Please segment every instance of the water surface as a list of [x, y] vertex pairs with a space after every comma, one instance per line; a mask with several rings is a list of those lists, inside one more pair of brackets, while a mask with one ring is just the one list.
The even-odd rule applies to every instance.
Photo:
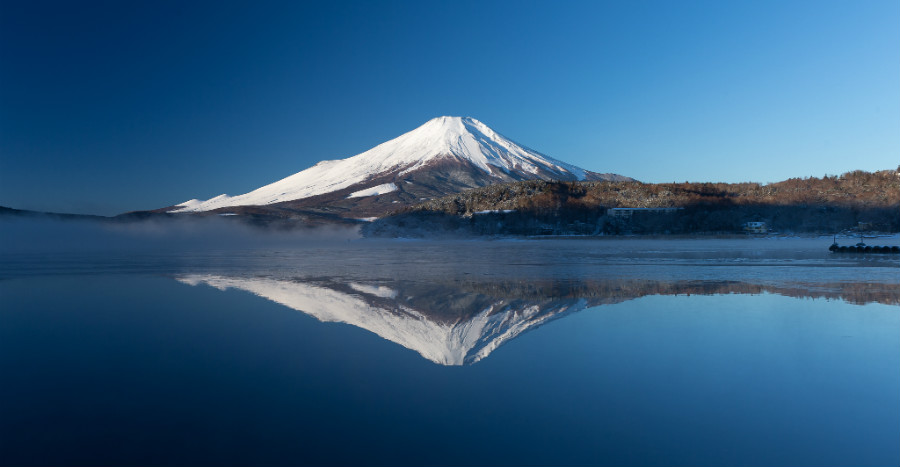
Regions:
[[900, 260], [892, 257], [830, 255], [823, 239], [756, 239], [752, 240], [658, 240], [431, 242], [351, 242], [235, 248], [89, 248], [60, 251], [2, 251], [0, 272], [0, 465], [701, 465], [899, 465], [900, 456]]

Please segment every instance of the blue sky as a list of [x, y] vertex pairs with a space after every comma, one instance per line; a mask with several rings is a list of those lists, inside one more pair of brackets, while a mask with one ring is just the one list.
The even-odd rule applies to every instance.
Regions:
[[304, 169], [321, 160], [350, 157], [440, 115], [473, 116], [511, 139], [551, 156], [598, 172], [615, 172], [649, 182], [691, 181], [770, 182], [796, 177], [896, 168], [900, 161], [900, 1], [826, 2], [746, 1], [416, 2], [19, 2], [0, 4], [0, 205], [26, 209], [105, 214], [161, 207], [194, 198], [243, 193]]

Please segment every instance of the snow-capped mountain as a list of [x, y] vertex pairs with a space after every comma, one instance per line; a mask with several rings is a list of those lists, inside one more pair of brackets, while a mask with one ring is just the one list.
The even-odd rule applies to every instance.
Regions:
[[594, 173], [552, 158], [520, 145], [497, 133], [480, 121], [467, 117], [438, 117], [409, 132], [350, 158], [321, 162], [310, 168], [245, 194], [236, 196], [221, 195], [205, 201], [193, 199], [166, 210], [175, 213], [200, 212], [240, 206], [278, 206], [301, 208], [331, 204], [341, 209], [356, 205], [371, 197], [382, 198], [380, 208], [393, 204], [411, 204], [420, 200], [458, 192], [468, 188], [510, 181], [535, 179], [572, 181], [577, 180], [628, 179], [619, 175]]

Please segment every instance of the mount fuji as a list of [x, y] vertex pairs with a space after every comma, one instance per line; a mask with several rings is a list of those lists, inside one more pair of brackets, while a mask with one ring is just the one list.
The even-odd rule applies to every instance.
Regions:
[[533, 179], [574, 181], [583, 180], [632, 180], [621, 175], [592, 172], [547, 156], [518, 144], [499, 134], [483, 123], [471, 117], [437, 117], [407, 133], [347, 159], [326, 161], [278, 181], [238, 196], [220, 195], [205, 201], [194, 199], [156, 211], [172, 213], [265, 214], [291, 218], [293, 213], [304, 212], [346, 219], [383, 215], [389, 211], [425, 200], [491, 184]]

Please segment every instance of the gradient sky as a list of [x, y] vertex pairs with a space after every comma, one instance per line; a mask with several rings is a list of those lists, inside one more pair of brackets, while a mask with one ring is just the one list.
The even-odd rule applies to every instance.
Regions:
[[194, 198], [241, 194], [304, 169], [321, 160], [350, 157], [441, 115], [473, 116], [513, 140], [551, 156], [599, 172], [615, 172], [649, 182], [693, 181], [770, 182], [796, 177], [896, 168], [900, 162], [900, 1], [741, 1], [491, 2], [480, 1], [340, 2], [53, 2], [0, 0], [0, 205], [26, 209], [111, 215], [132, 210], [159, 208]]

